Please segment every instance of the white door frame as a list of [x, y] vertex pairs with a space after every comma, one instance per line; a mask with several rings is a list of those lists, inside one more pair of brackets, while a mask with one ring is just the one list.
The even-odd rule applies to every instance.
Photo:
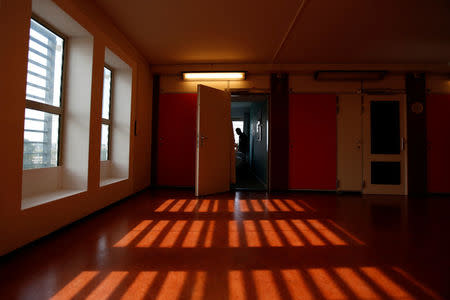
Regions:
[[[363, 134], [363, 170], [364, 177], [363, 194], [386, 194], [407, 195], [407, 135], [406, 104], [406, 95], [397, 94], [395, 95], [364, 95]], [[371, 154], [371, 111], [370, 102], [372, 101], [399, 101], [400, 127], [400, 154]], [[393, 185], [371, 184], [371, 161], [396, 162], [400, 162], [400, 177], [401, 185]]]
[[358, 94], [338, 94], [337, 133], [337, 191], [344, 191], [361, 192], [363, 179], [363, 159], [362, 142], [363, 138], [362, 125], [362, 96]]

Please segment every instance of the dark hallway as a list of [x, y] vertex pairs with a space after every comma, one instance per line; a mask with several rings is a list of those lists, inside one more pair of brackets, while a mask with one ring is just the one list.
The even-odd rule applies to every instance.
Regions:
[[[234, 187], [239, 190], [256, 191], [263, 191], [267, 190], [268, 184], [268, 174], [267, 170], [268, 166], [269, 132], [269, 123], [267, 106], [268, 104], [268, 96], [263, 94], [249, 94], [247, 95], [233, 95], [231, 105], [231, 117], [233, 125], [234, 137], [236, 148], [235, 158], [236, 174], [236, 183]], [[242, 138], [236, 131], [242, 132]], [[244, 146], [239, 145], [244, 140]]]
[[266, 189], [266, 187], [265, 183], [260, 180], [252, 171], [248, 165], [249, 164], [242, 164], [236, 166], [236, 183], [235, 188], [239, 190], [243, 190], [262, 191]]

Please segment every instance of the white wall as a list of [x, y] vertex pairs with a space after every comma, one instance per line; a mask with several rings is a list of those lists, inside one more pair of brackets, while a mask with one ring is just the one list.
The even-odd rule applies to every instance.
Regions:
[[[23, 174], [22, 167], [25, 95], [30, 17], [32, 13], [32, 0], [7, 1], [7, 5], [2, 5], [0, 12], [2, 42], [9, 47], [1, 47], [0, 62], [3, 70], [0, 74], [0, 80], [3, 97], [1, 98], [2, 112], [0, 116], [0, 126], [7, 129], [3, 135], [4, 142], [0, 148], [0, 163], [3, 173], [0, 183], [0, 255], [7, 253], [117, 201], [149, 185], [150, 163], [151, 97], [152, 93], [151, 86], [152, 79], [148, 63], [127, 39], [96, 6], [91, 0], [55, 0], [56, 4], [87, 31], [93, 38], [94, 44], [87, 56], [91, 56], [92, 76], [80, 79], [86, 81], [79, 93], [83, 98], [82, 119], [74, 118], [72, 122], [83, 122], [80, 128], [87, 133], [87, 140], [81, 140], [79, 159], [84, 162], [79, 166], [83, 173], [89, 169], [88, 177], [75, 184], [88, 185], [86, 190], [71, 196], [65, 196], [61, 199], [25, 209], [21, 208], [22, 192], [22, 182]], [[131, 91], [130, 132], [136, 119], [140, 125], [136, 135], [130, 135], [129, 164], [130, 177], [126, 180], [100, 188], [100, 137], [102, 88], [104, 56], [106, 46], [132, 68], [133, 81]], [[63, 158], [67, 163], [67, 170], [77, 172], [76, 166], [71, 165], [69, 153]], [[66, 139], [64, 148], [78, 146]], [[51, 3], [47, 0], [37, 0], [40, 4]], [[137, 106], [146, 111], [136, 111]], [[137, 144], [141, 149], [134, 149]]]
[[62, 168], [63, 172], [61, 188], [83, 190], [87, 190], [88, 178], [89, 144], [89, 128], [91, 101], [93, 50], [94, 43], [92, 35], [85, 35], [87, 36], [70, 38], [68, 42], [67, 58], [65, 60], [65, 68], [66, 72], [64, 88], [65, 94], [63, 99], [65, 112], [63, 119], [64, 123], [63, 127], [62, 146]]
[[112, 69], [111, 121], [111, 129], [110, 158], [109, 162], [101, 162], [100, 179], [100, 185], [102, 186], [113, 181], [126, 179], [130, 177], [129, 170], [129, 159], [131, 135], [131, 123], [130, 125], [131, 111], [132, 81], [132, 68], [106, 47], [105, 54], [105, 63]]

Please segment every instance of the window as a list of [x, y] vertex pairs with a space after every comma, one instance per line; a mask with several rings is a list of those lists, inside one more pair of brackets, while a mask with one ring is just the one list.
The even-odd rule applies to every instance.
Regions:
[[103, 84], [103, 93], [101, 119], [99, 131], [101, 128], [100, 153], [100, 176], [99, 186], [102, 187], [129, 178], [131, 122], [131, 91], [133, 76], [132, 68], [118, 56], [113, 52], [109, 48], [105, 47], [104, 67], [103, 72], [104, 77]]
[[23, 169], [54, 167], [60, 164], [60, 138], [63, 110], [61, 97], [62, 91], [63, 58], [64, 48], [64, 39], [52, 31], [35, 20], [31, 19], [30, 29], [26, 94], [26, 102], [24, 132], [24, 142]]
[[232, 121], [233, 126], [233, 130], [235, 143], [238, 143], [239, 141], [239, 136], [236, 132], [237, 127], [238, 128], [243, 132], [244, 132], [244, 122], [240, 120], [237, 121], [235, 120]]
[[108, 67], [104, 67], [103, 89], [102, 112], [101, 140], [101, 161], [110, 160], [111, 130], [111, 97], [112, 75], [112, 71]]

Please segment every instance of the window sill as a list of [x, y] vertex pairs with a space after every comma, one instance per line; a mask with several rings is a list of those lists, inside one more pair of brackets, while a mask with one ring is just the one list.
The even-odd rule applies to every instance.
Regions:
[[84, 192], [84, 190], [64, 189], [60, 189], [62, 190], [58, 190], [41, 194], [30, 196], [23, 198], [22, 197], [21, 209], [24, 210], [41, 205], [58, 200], [71, 196]]
[[105, 178], [100, 180], [100, 187], [102, 187], [116, 183], [127, 180], [129, 179], [126, 177], [122, 177], [120, 178]]

